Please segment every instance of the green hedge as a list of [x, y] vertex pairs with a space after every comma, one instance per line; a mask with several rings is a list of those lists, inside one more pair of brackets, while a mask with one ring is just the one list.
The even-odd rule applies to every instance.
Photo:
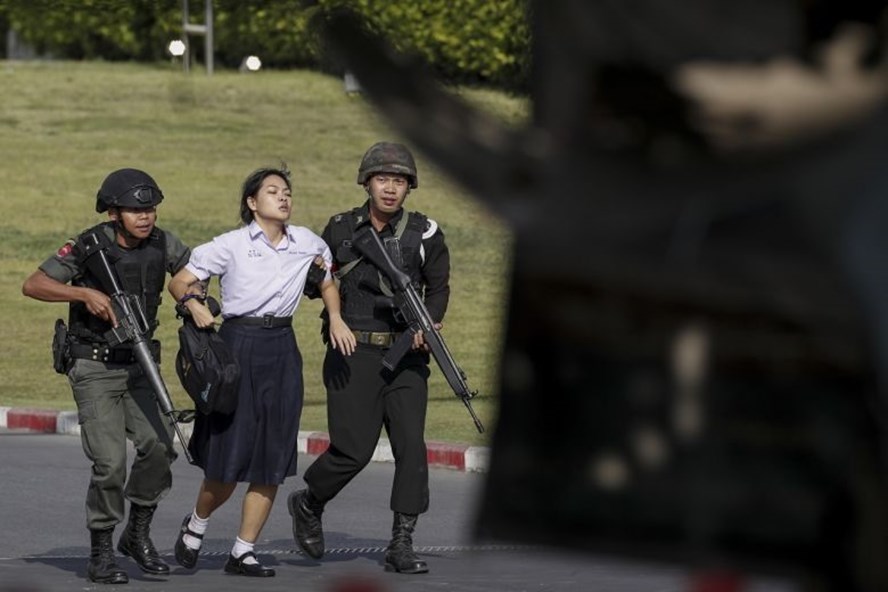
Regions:
[[152, 61], [167, 57], [164, 52], [169, 41], [177, 36], [181, 26], [181, 1], [174, 0], [0, 0], [0, 17], [40, 54], [60, 58]]
[[[280, 68], [298, 67], [329, 68], [312, 27], [313, 18], [323, 18], [327, 11], [345, 7], [363, 16], [369, 29], [387, 38], [398, 50], [421, 56], [447, 82], [478, 82], [503, 88], [525, 88], [528, 76], [530, 37], [526, 0], [318, 0], [307, 8], [305, 0], [214, 0], [215, 62], [224, 67], [237, 67], [245, 55], [259, 55], [266, 66]], [[39, 52], [61, 58], [152, 61], [164, 59], [169, 40], [181, 36], [181, 0], [0, 0], [0, 25], [4, 21]], [[190, 1], [191, 22], [203, 23], [204, 1]], [[202, 60], [202, 41], [191, 39], [196, 58]]]
[[419, 55], [446, 80], [464, 82], [479, 81], [510, 87], [523, 85], [527, 75], [529, 63], [529, 30], [526, 0], [417, 0], [394, 2], [386, 0], [320, 0], [319, 4], [327, 9], [346, 7], [363, 16], [371, 30], [384, 36], [399, 50]]

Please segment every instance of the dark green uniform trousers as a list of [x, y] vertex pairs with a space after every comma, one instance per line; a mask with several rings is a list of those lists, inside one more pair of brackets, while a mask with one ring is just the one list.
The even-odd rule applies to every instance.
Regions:
[[[77, 359], [68, 373], [78, 411], [82, 445], [87, 458], [92, 462], [92, 473], [86, 499], [87, 527], [94, 531], [113, 527], [124, 519], [126, 498], [137, 505], [153, 506], [169, 492], [172, 480], [170, 465], [176, 456], [172, 443], [172, 428], [159, 411], [153, 390], [138, 364], [110, 364], [89, 360]], [[135, 449], [135, 457], [127, 480], [127, 439], [131, 440]]]

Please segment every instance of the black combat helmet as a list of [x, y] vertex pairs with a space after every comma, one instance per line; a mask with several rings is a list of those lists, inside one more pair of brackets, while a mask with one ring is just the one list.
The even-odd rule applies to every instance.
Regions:
[[158, 205], [163, 199], [163, 194], [151, 176], [140, 170], [128, 168], [123, 168], [110, 173], [103, 182], [97, 194], [96, 211], [100, 213], [105, 211], [112, 207], [146, 208]]
[[364, 185], [369, 177], [378, 173], [389, 173], [405, 175], [409, 180], [409, 188], [416, 188], [418, 184], [418, 178], [414, 158], [407, 147], [399, 143], [379, 142], [370, 147], [363, 157], [359, 169], [357, 179], [357, 184]]

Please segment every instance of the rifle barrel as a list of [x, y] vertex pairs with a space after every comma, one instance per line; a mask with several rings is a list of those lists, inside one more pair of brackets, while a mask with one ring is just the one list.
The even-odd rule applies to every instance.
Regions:
[[[476, 394], [469, 390], [464, 375], [457, 365], [439, 331], [435, 328], [434, 323], [425, 305], [407, 275], [396, 266], [389, 255], [376, 232], [368, 226], [361, 234], [356, 234], [353, 244], [369, 261], [390, 278], [393, 291], [400, 293], [403, 297], [394, 299], [403, 314], [414, 329], [422, 330], [435, 360], [455, 394], [461, 399], [467, 408], [479, 433], [484, 433], [484, 428], [469, 401]], [[398, 360], [392, 360], [392, 368]]]

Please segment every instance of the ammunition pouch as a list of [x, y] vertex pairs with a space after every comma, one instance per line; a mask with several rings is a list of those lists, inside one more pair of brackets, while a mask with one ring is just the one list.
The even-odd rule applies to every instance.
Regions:
[[57, 319], [55, 326], [51, 347], [52, 351], [52, 361], [54, 370], [60, 374], [66, 374], [71, 365], [70, 344], [68, 337], [68, 331], [65, 322], [61, 319]]

